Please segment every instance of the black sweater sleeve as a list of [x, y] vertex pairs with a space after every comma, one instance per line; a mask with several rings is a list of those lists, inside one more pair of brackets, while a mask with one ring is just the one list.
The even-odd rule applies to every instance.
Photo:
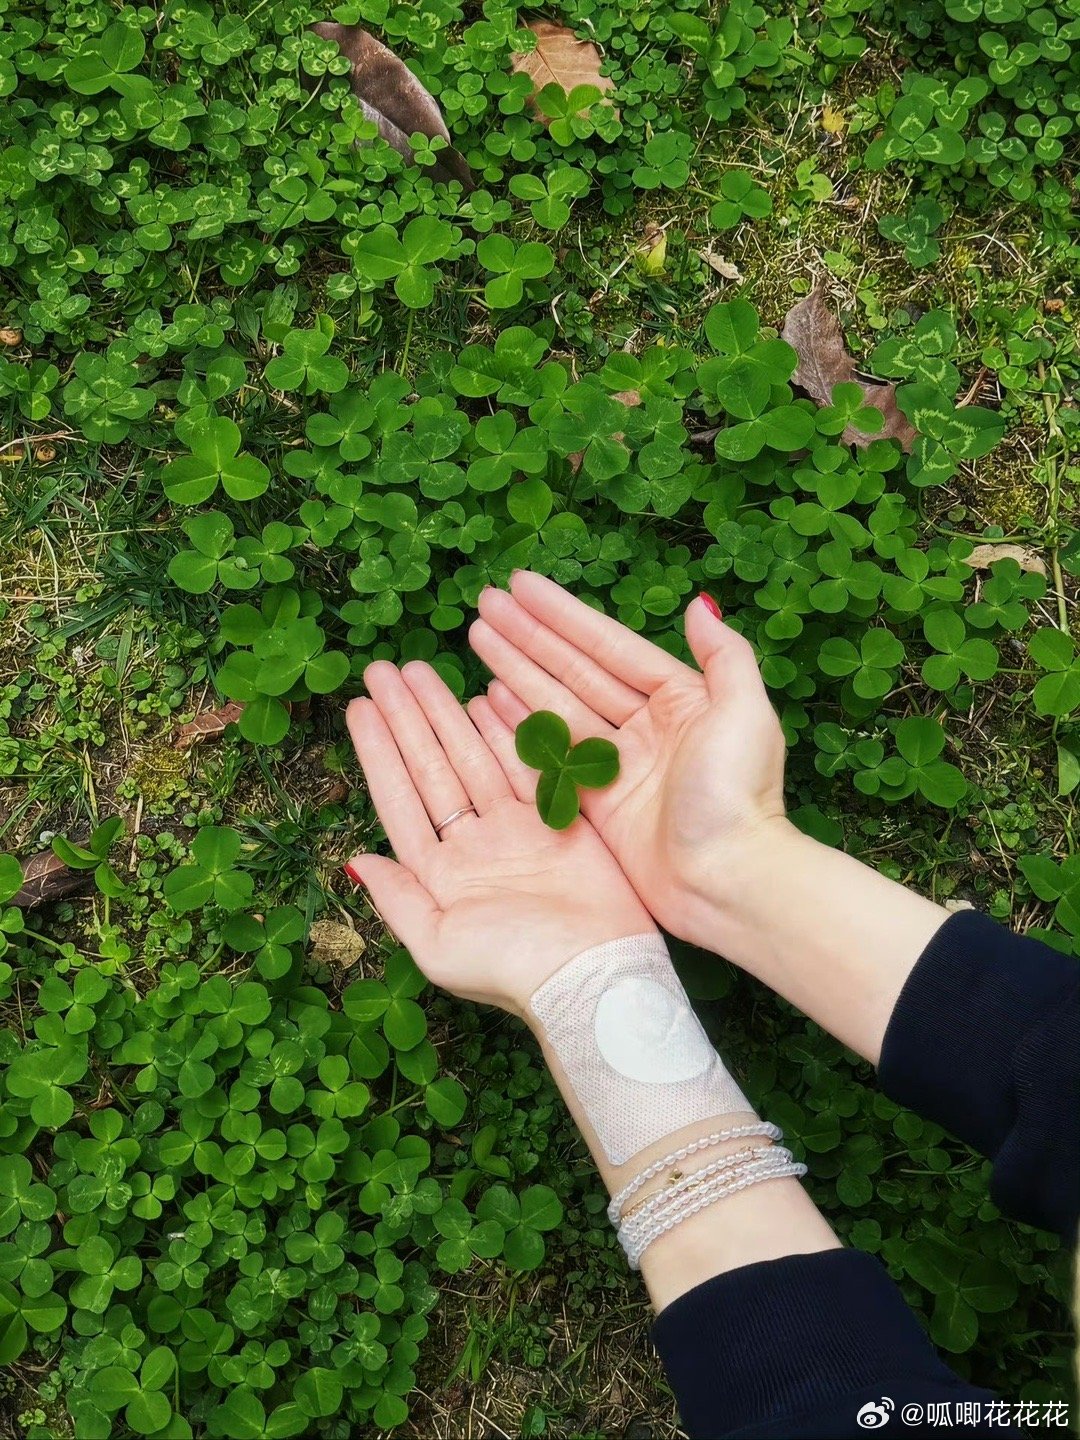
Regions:
[[879, 1071], [883, 1088], [895, 1100], [936, 1121], [993, 1160], [991, 1195], [1002, 1210], [1020, 1220], [1061, 1231], [1071, 1243], [1080, 1211], [1080, 962], [1038, 942], [1014, 935], [976, 911], [962, 911], [949, 918], [933, 938], [905, 984], [885, 1034]]
[[[857, 1251], [837, 1250], [745, 1266], [705, 1282], [664, 1309], [652, 1333], [677, 1398], [684, 1424], [692, 1437], [854, 1437], [875, 1426], [856, 1420], [862, 1406], [916, 1407], [921, 1422], [902, 1421], [903, 1434], [924, 1433], [943, 1424], [962, 1434], [1014, 1435], [990, 1394], [961, 1382], [941, 1361], [879, 1262]], [[1014, 936], [976, 912], [959, 912], [940, 927], [903, 988], [885, 1037], [879, 1074], [890, 1096], [937, 1121], [993, 1159], [992, 1192], [999, 1206], [1022, 1219], [1072, 1232], [1080, 1209], [1080, 964], [1042, 944]]]
[[[1015, 1436], [1007, 1422], [985, 1422], [993, 1396], [962, 1381], [942, 1363], [884, 1268], [875, 1258], [855, 1250], [834, 1250], [748, 1265], [712, 1279], [681, 1296], [659, 1314], [652, 1334], [677, 1400], [685, 1429], [694, 1440], [718, 1440], [722, 1437], [774, 1437], [778, 1440], [851, 1438], [888, 1423], [894, 1412], [904, 1435], [939, 1434], [944, 1423], [952, 1434]], [[859, 1411], [882, 1406], [887, 1418], [878, 1420]]]

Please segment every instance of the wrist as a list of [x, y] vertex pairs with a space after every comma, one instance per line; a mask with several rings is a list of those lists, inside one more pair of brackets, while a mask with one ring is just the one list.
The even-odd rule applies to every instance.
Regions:
[[668, 1139], [681, 1131], [714, 1126], [716, 1116], [753, 1115], [745, 1096], [723, 1065], [679, 983], [662, 937], [654, 930], [584, 951], [534, 993], [529, 1003], [532, 1024], [553, 1075], [607, 1183], [616, 1182], [657, 1145], [660, 1156], [669, 1148]]
[[812, 865], [814, 852], [826, 848], [798, 830], [784, 815], [768, 817], [754, 826], [723, 837], [702, 848], [689, 869], [683, 897], [679, 929], [673, 933], [695, 945], [721, 955], [755, 974], [755, 959], [764, 948], [771, 916], [784, 901], [785, 892], [797, 889], [799, 874]]
[[734, 847], [715, 862], [724, 866], [722, 881], [710, 883], [708, 870], [700, 873], [697, 905], [687, 907], [694, 943], [721, 954], [773, 989], [855, 1051], [876, 1065], [887, 1025], [904, 982], [948, 913], [938, 905], [848, 855], [803, 835], [790, 822], [777, 820], [735, 853]]

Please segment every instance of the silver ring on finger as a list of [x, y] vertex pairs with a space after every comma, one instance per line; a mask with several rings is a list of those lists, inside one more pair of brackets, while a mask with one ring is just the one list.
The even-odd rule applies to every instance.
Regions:
[[468, 814], [477, 814], [475, 805], [468, 804], [454, 811], [447, 817], [433, 827], [436, 836], [441, 837], [442, 832], [448, 827]]

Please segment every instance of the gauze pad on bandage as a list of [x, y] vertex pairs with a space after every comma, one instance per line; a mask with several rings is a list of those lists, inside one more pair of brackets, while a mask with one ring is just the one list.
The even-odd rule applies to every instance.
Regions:
[[646, 934], [609, 942], [582, 953], [549, 978], [534, 994], [529, 1004], [611, 1164], [619, 1166], [650, 1145], [689, 1124], [751, 1108], [716, 1053], [688, 1001], [659, 934]]

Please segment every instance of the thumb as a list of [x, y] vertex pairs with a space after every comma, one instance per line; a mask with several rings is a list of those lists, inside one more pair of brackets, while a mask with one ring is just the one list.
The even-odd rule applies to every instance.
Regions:
[[704, 676], [710, 699], [714, 701], [744, 699], [764, 695], [764, 686], [753, 648], [745, 638], [724, 624], [720, 610], [711, 596], [701, 594], [688, 607], [685, 618], [685, 631], [687, 642]]
[[429, 893], [412, 873], [398, 862], [382, 856], [360, 853], [347, 862], [345, 869], [350, 879], [368, 891], [373, 907], [403, 945], [411, 952], [418, 963], [431, 953], [439, 910]]

